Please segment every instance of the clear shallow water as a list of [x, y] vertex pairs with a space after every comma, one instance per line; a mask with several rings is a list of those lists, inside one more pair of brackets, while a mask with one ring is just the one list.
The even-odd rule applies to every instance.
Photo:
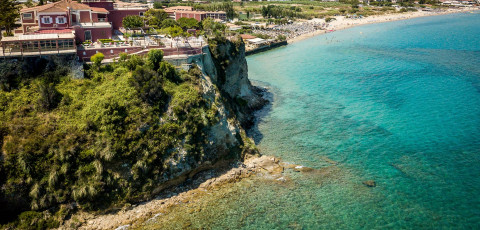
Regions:
[[[323, 205], [336, 205], [333, 212], [337, 222], [333, 225], [321, 224], [322, 227], [346, 226], [353, 228], [360, 227], [363, 220], [370, 227], [412, 228], [416, 227], [439, 228], [476, 228], [480, 227], [480, 14], [458, 14], [363, 26], [320, 36], [267, 53], [248, 57], [249, 77], [262, 85], [270, 87], [275, 95], [272, 111], [258, 125], [263, 137], [259, 143], [262, 153], [280, 156], [285, 160], [320, 168], [326, 165], [325, 156], [335, 161], [341, 162], [340, 167], [350, 174], [345, 187], [337, 186], [328, 194], [329, 200], [312, 200], [304, 202], [319, 202]], [[352, 194], [342, 192], [367, 179], [374, 179], [379, 185], [357, 199], [351, 198]], [[312, 194], [320, 191], [312, 187]]]
[[[480, 14], [456, 14], [369, 25], [323, 35], [268, 52], [248, 57], [249, 76], [256, 84], [269, 87], [274, 96], [272, 108], [260, 121], [258, 128], [262, 135], [259, 141], [259, 147], [263, 154], [281, 157], [285, 161], [317, 168], [318, 172], [311, 174], [297, 173], [288, 171], [284, 174], [292, 179], [284, 184], [260, 179], [246, 180], [208, 196], [196, 204], [193, 212], [186, 206], [176, 208], [175, 221], [169, 222], [169, 227], [201, 227], [217, 229], [389, 229], [479, 229], [480, 223]], [[378, 187], [368, 188], [361, 183], [366, 180], [375, 180]], [[330, 165], [329, 160], [340, 162], [335, 166]]]

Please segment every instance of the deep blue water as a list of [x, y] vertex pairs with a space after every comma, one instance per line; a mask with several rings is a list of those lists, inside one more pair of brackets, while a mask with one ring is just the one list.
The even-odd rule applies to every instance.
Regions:
[[[268, 87], [274, 96], [272, 108], [260, 121], [259, 130], [262, 135], [259, 145], [262, 154], [279, 156], [285, 161], [304, 165], [318, 169], [325, 169], [332, 165], [328, 159], [338, 162], [335, 173], [311, 176], [292, 174], [297, 180], [295, 188], [281, 188], [275, 185], [258, 185], [260, 189], [249, 192], [250, 201], [237, 201], [237, 205], [249, 205], [262, 208], [267, 214], [256, 213], [249, 215], [239, 227], [250, 228], [375, 228], [448, 228], [480, 228], [480, 14], [464, 13], [361, 26], [316, 37], [274, 50], [248, 57], [249, 77], [255, 84]], [[376, 180], [377, 187], [371, 188], [361, 185], [364, 180]], [[232, 216], [230, 222], [236, 222]]]

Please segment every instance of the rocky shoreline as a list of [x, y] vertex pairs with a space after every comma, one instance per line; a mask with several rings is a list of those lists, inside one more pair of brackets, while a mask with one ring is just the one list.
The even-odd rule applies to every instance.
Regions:
[[250, 156], [243, 162], [236, 162], [233, 168], [229, 169], [223, 168], [204, 171], [182, 185], [173, 187], [164, 191], [153, 200], [133, 205], [126, 205], [120, 210], [107, 214], [97, 214], [81, 212], [74, 215], [59, 228], [60, 229], [127, 229], [139, 227], [143, 223], [151, 219], [167, 213], [169, 209], [177, 205], [194, 202], [210, 192], [217, 190], [221, 187], [237, 182], [245, 178], [256, 176], [261, 176], [269, 180], [273, 180], [282, 183], [286, 183], [290, 179], [282, 174], [286, 169], [291, 169], [299, 172], [310, 173], [318, 170], [298, 165], [283, 162], [278, 158], [270, 156]]

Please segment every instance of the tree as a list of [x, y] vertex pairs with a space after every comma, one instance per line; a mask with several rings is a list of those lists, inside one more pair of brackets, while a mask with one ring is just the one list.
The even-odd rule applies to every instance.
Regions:
[[27, 0], [27, 3], [26, 1], [25, 6], [29, 8], [34, 6], [33, 1], [31, 0]]
[[12, 31], [15, 25], [17, 18], [19, 18], [20, 14], [20, 9], [18, 3], [14, 0], [0, 0], [0, 28], [5, 28], [5, 31], [7, 35], [13, 35]]
[[168, 14], [163, 10], [159, 9], [148, 9], [150, 10], [146, 11], [144, 15], [146, 20], [147, 25], [158, 28], [161, 27], [163, 21], [168, 18]]
[[139, 16], [135, 15], [130, 15], [123, 18], [122, 23], [124, 28], [131, 28], [131, 29], [135, 28], [139, 28], [143, 27], [143, 18]]
[[170, 38], [174, 38], [180, 36], [183, 32], [182, 28], [178, 26], [176, 26], [168, 28], [168, 34], [172, 37]]
[[171, 64], [167, 62], [163, 61], [162, 61], [159, 66], [157, 73], [161, 76], [166, 79], [168, 79], [174, 82], [178, 82], [179, 81], [178, 76], [176, 72], [175, 67]]
[[119, 60], [118, 58], [119, 62], [125, 63], [123, 62], [127, 61], [128, 57], [128, 54], [123, 52], [119, 54]]
[[161, 28], [165, 28], [177, 26], [179, 25], [175, 20], [171, 19], [166, 19], [162, 21], [161, 24]]
[[209, 34], [213, 33], [213, 26], [214, 22], [213, 19], [209, 18], [207, 18], [203, 20], [201, 24], [202, 24], [203, 30], [204, 30]]
[[214, 34], [218, 36], [223, 33], [225, 32], [226, 28], [227, 28], [225, 24], [217, 22], [210, 18], [209, 18], [202, 20], [202, 26], [205, 31], [209, 34]]
[[153, 4], [153, 8], [156, 9], [162, 9], [163, 8], [163, 4], [160, 2], [154, 2]]
[[179, 19], [178, 18], [177, 22], [181, 28], [185, 30], [190, 29], [195, 29], [199, 27], [199, 23], [196, 19], [192, 18], [187, 18], [183, 17]]
[[162, 50], [158, 49], [153, 49], [149, 51], [147, 55], [147, 59], [149, 64], [152, 68], [154, 71], [158, 70], [160, 63], [161, 62], [163, 58], [163, 54], [164, 54]]
[[104, 58], [104, 54], [100, 52], [96, 54], [92, 56], [91, 55], [91, 60], [97, 68], [99, 68]]
[[126, 68], [133, 71], [134, 70], [139, 66], [143, 66], [144, 64], [144, 59], [141, 58], [137, 55], [129, 55], [128, 58], [128, 60], [123, 63]]
[[225, 2], [223, 5], [223, 9], [226, 13], [227, 20], [228, 19], [233, 20], [233, 19], [235, 16], [235, 11], [233, 7], [233, 5], [234, 4]]
[[162, 99], [166, 96], [165, 92], [162, 86], [163, 80], [161, 76], [160, 76], [154, 71], [147, 67], [137, 67], [133, 73], [131, 82], [132, 86], [136, 89], [140, 96], [142, 100], [150, 105], [154, 106], [163, 101]]

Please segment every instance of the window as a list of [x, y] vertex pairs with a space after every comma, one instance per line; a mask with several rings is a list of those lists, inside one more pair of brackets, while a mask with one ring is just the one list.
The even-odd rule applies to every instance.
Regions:
[[56, 41], [48, 40], [43, 40], [45, 41], [40, 41], [40, 48], [43, 50], [47, 50], [45, 51], [56, 49]]
[[23, 15], [23, 19], [32, 19], [32, 13], [24, 13]]
[[52, 21], [51, 17], [47, 16], [48, 17], [42, 17], [41, 19], [42, 23], [47, 24], [51, 24], [52, 22]]
[[139, 16], [143, 17], [144, 16], [144, 12], [139, 12]]
[[66, 18], [64, 17], [58, 17], [57, 19], [56, 17], [56, 22], [59, 24], [65, 24], [66, 22]]
[[89, 30], [87, 31], [85, 31], [84, 35], [85, 33], [85, 41], [91, 41], [92, 39], [91, 31]]

